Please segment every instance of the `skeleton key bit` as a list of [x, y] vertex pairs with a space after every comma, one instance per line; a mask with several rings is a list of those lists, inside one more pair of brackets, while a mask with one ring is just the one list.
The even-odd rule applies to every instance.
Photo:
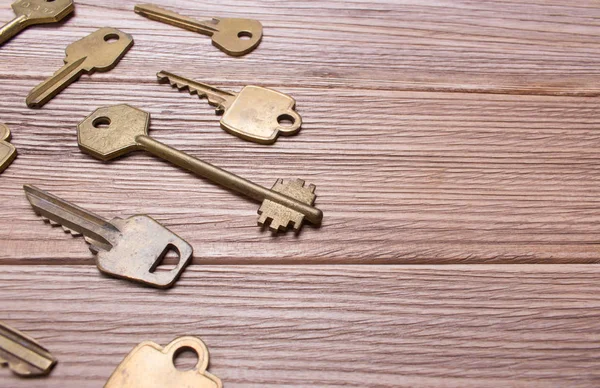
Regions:
[[[206, 96], [210, 104], [216, 107], [217, 113], [224, 113], [220, 124], [224, 130], [243, 139], [262, 144], [271, 144], [275, 142], [279, 134], [288, 135], [296, 134], [300, 130], [302, 123], [301, 117], [295, 110], [296, 102], [294, 98], [274, 90], [256, 86], [246, 86], [238, 93], [226, 91], [167, 72], [162, 71], [157, 74], [159, 82], [168, 83], [180, 90], [187, 88], [190, 94], [196, 94], [200, 97]], [[292, 125], [283, 125], [287, 121]]]
[[162, 22], [195, 32], [210, 36], [212, 37], [212, 43], [221, 50], [231, 56], [242, 56], [254, 50], [259, 44], [262, 38], [262, 24], [255, 20], [247, 19], [225, 18], [213, 18], [212, 20], [200, 21], [180, 15], [174, 12], [163, 9], [152, 4], [141, 4], [135, 6], [135, 12], [150, 19]]
[[39, 24], [45, 24], [58, 22], [74, 11], [74, 5], [72, 0], [19, 0], [11, 5], [16, 16], [13, 20], [9, 22], [0, 29], [0, 46], [6, 42], [28, 26]]
[[316, 197], [314, 193], [315, 185], [304, 186], [304, 180], [294, 180], [286, 183], [279, 179], [270, 190], [168, 146], [148, 136], [150, 115], [146, 112], [127, 105], [118, 105], [114, 106], [99, 108], [78, 125], [78, 141], [81, 149], [95, 157], [105, 161], [121, 156], [135, 150], [144, 150], [220, 185], [263, 203], [258, 212], [261, 216], [258, 221], [259, 225], [269, 224], [273, 231], [285, 231], [291, 223], [298, 232], [305, 218], [315, 225], [320, 225], [323, 214], [320, 210], [312, 206]]
[[[24, 189], [27, 197], [35, 212], [54, 225], [61, 225], [65, 231], [77, 236], [83, 235], [91, 250], [97, 254], [96, 263], [101, 272], [114, 276], [160, 288], [168, 288], [174, 284], [192, 257], [192, 246], [150, 217], [143, 215], [136, 215], [126, 219], [116, 218], [108, 221], [92, 213], [33, 186], [25, 185]], [[179, 254], [180, 260], [176, 267], [170, 271], [155, 271], [163, 258], [170, 250]]]
[[49, 352], [32, 338], [5, 324], [0, 321], [0, 365], [8, 365], [11, 370], [17, 375], [25, 377], [33, 377], [47, 375], [53, 368], [57, 361]]
[[11, 134], [9, 129], [5, 124], [0, 124], [0, 173], [6, 169], [12, 162], [16, 157], [17, 152], [14, 146], [8, 142], [11, 138]]
[[91, 74], [95, 71], [108, 71], [115, 67], [133, 44], [133, 37], [113, 28], [102, 28], [87, 36], [69, 45], [66, 50], [65, 65], [51, 77], [33, 89], [26, 98], [27, 106], [31, 108], [39, 108], [77, 79], [84, 73]]

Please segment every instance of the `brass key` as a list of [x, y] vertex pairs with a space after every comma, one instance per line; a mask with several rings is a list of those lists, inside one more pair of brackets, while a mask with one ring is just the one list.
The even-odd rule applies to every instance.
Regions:
[[262, 38], [262, 24], [256, 20], [233, 18], [212, 18], [212, 20], [200, 21], [180, 15], [174, 12], [166, 10], [152, 4], [141, 4], [135, 6], [135, 12], [150, 19], [162, 22], [205, 35], [211, 36], [213, 45], [229, 55], [234, 56], [242, 56], [254, 50], [259, 44]]
[[6, 169], [13, 161], [16, 157], [17, 152], [15, 147], [11, 144], [9, 142], [11, 138], [11, 134], [9, 129], [5, 124], [0, 124], [0, 173]]
[[102, 28], [87, 36], [69, 45], [66, 50], [65, 65], [51, 77], [33, 89], [26, 98], [27, 106], [31, 108], [39, 108], [85, 73], [91, 74], [96, 71], [108, 71], [115, 67], [133, 44], [133, 40], [131, 36], [113, 28]]
[[[201, 339], [191, 336], [178, 337], [163, 348], [159, 345], [150, 341], [144, 341], [134, 348], [125, 358], [111, 375], [104, 388], [222, 388], [223, 384], [220, 379], [207, 371], [209, 360], [209, 350]], [[176, 356], [184, 350], [193, 351], [199, 360], [191, 370], [179, 370], [174, 363]]]
[[[109, 275], [160, 288], [168, 288], [174, 284], [192, 258], [192, 247], [186, 242], [155, 220], [145, 215], [138, 215], [125, 219], [118, 218], [108, 221], [92, 213], [33, 186], [27, 185], [24, 188], [28, 200], [36, 213], [54, 225], [61, 225], [65, 231], [77, 236], [83, 235], [90, 246], [90, 250], [96, 254], [96, 263], [100, 271]], [[168, 251], [174, 251], [179, 255], [180, 259], [176, 267], [169, 271], [155, 271]]]
[[146, 112], [127, 105], [118, 105], [99, 108], [78, 125], [78, 141], [81, 149], [95, 157], [105, 161], [121, 156], [135, 150], [145, 150], [180, 167], [184, 168], [215, 183], [263, 203], [258, 212], [260, 216], [258, 220], [259, 225], [269, 225], [273, 231], [285, 231], [291, 223], [295, 230], [299, 231], [305, 218], [314, 225], [320, 225], [323, 215], [320, 210], [312, 206], [315, 200], [314, 185], [304, 186], [304, 181], [298, 179], [287, 182], [278, 180], [270, 190], [217, 167], [172, 148], [148, 136], [150, 115]]
[[74, 11], [74, 5], [72, 0], [19, 0], [11, 5], [16, 16], [13, 20], [9, 22], [0, 29], [0, 46], [24, 29], [29, 26], [39, 24], [45, 24], [58, 22]]
[[8, 365], [11, 370], [17, 375], [25, 377], [33, 377], [47, 375], [53, 368], [57, 361], [49, 352], [32, 338], [5, 324], [0, 321], [0, 365]]
[[224, 130], [243, 139], [262, 144], [271, 144], [275, 142], [279, 134], [290, 135], [297, 134], [303, 124], [300, 116], [295, 110], [296, 101], [292, 97], [274, 90], [257, 86], [246, 86], [238, 93], [222, 90], [209, 85], [191, 80], [162, 70], [157, 75], [159, 82], [168, 83], [181, 90], [188, 89], [190, 94], [196, 94], [200, 97], [206, 96], [210, 104], [216, 107], [216, 113], [224, 113], [220, 123]]

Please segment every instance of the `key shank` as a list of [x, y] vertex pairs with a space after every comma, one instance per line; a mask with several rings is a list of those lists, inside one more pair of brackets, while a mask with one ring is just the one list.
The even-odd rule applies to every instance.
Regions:
[[82, 58], [74, 62], [65, 64], [59, 71], [32, 90], [26, 98], [26, 103], [29, 108], [40, 108], [69, 85], [78, 79], [86, 70], [81, 66], [85, 62], [86, 58]]
[[23, 15], [16, 17], [12, 20], [0, 28], [0, 46], [7, 42], [9, 40], [16, 35], [21, 31], [30, 25], [30, 24], [26, 15]]
[[211, 21], [201, 21], [188, 17], [179, 14], [156, 6], [151, 4], [142, 4], [134, 6], [135, 12], [149, 19], [161, 22], [185, 29], [194, 32], [200, 33], [209, 36], [215, 34], [218, 30], [216, 23], [212, 23]]
[[283, 194], [271, 190], [203, 161], [168, 146], [146, 135], [140, 135], [136, 137], [136, 141], [140, 147], [149, 152], [178, 166], [194, 173], [220, 185], [249, 197], [257, 201], [261, 202], [267, 199], [280, 204], [304, 215], [308, 221], [315, 225], [319, 225], [322, 221], [323, 215], [322, 211]]

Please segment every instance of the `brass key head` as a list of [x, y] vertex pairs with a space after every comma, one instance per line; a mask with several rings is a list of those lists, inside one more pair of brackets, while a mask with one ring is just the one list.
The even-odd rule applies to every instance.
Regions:
[[0, 172], [4, 171], [12, 162], [16, 157], [17, 152], [14, 146], [8, 142], [11, 138], [11, 133], [8, 127], [4, 124], [0, 124]]
[[[241, 138], [263, 144], [271, 144], [275, 142], [279, 134], [290, 135], [297, 133], [301, 128], [302, 120], [299, 114], [294, 110], [296, 102], [292, 97], [274, 90], [256, 86], [245, 86], [231, 105], [225, 112], [221, 120], [221, 125], [223, 129]], [[286, 121], [290, 125], [284, 125]]]
[[66, 50], [66, 55], [65, 62], [69, 63], [70, 60], [78, 60], [81, 58], [86, 58], [79, 66], [91, 74], [94, 70], [107, 71], [115, 67], [118, 62], [126, 53], [133, 44], [133, 40], [132, 36], [114, 28], [106, 27], [100, 29], [89, 35], [69, 45]]
[[106, 161], [123, 155], [140, 148], [136, 138], [141, 135], [147, 135], [149, 126], [150, 114], [146, 112], [126, 104], [112, 106], [99, 108], [95, 111], [78, 125], [78, 142], [80, 149], [99, 159]]
[[56, 23], [74, 11], [74, 5], [73, 0], [19, 0], [12, 4], [12, 8], [17, 16], [26, 16], [29, 22], [35, 22], [35, 24]]
[[218, 31], [214, 32], [212, 36], [213, 45], [230, 55], [235, 56], [241, 56], [250, 52], [258, 46], [262, 38], [263, 32], [262, 24], [258, 21], [249, 19], [229, 18], [213, 18], [218, 21], [217, 26]]
[[[116, 240], [110, 250], [98, 252], [96, 258], [97, 266], [102, 272], [115, 276], [161, 288], [167, 288], [173, 285], [192, 258], [193, 251], [191, 246], [178, 236], [152, 218], [142, 215], [138, 215], [125, 219], [115, 218], [110, 222], [121, 232], [121, 237]], [[155, 271], [169, 251], [175, 251], [179, 257], [179, 262], [175, 268], [169, 271]]]

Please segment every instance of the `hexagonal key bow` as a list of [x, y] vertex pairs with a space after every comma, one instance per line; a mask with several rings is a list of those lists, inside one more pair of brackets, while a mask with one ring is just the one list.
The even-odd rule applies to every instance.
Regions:
[[98, 109], [78, 125], [78, 141], [81, 149], [95, 157], [105, 161], [118, 157], [134, 150], [142, 149], [211, 181], [262, 203], [259, 212], [259, 225], [269, 225], [273, 231], [285, 231], [291, 224], [296, 231], [300, 230], [305, 219], [315, 225], [320, 225], [323, 217], [322, 211], [313, 206], [315, 200], [314, 185], [305, 186], [303, 180], [294, 180], [287, 182], [278, 180], [271, 190], [203, 161], [192, 157], [155, 140], [148, 136], [148, 130], [150, 115], [146, 112], [127, 105], [117, 105]]

